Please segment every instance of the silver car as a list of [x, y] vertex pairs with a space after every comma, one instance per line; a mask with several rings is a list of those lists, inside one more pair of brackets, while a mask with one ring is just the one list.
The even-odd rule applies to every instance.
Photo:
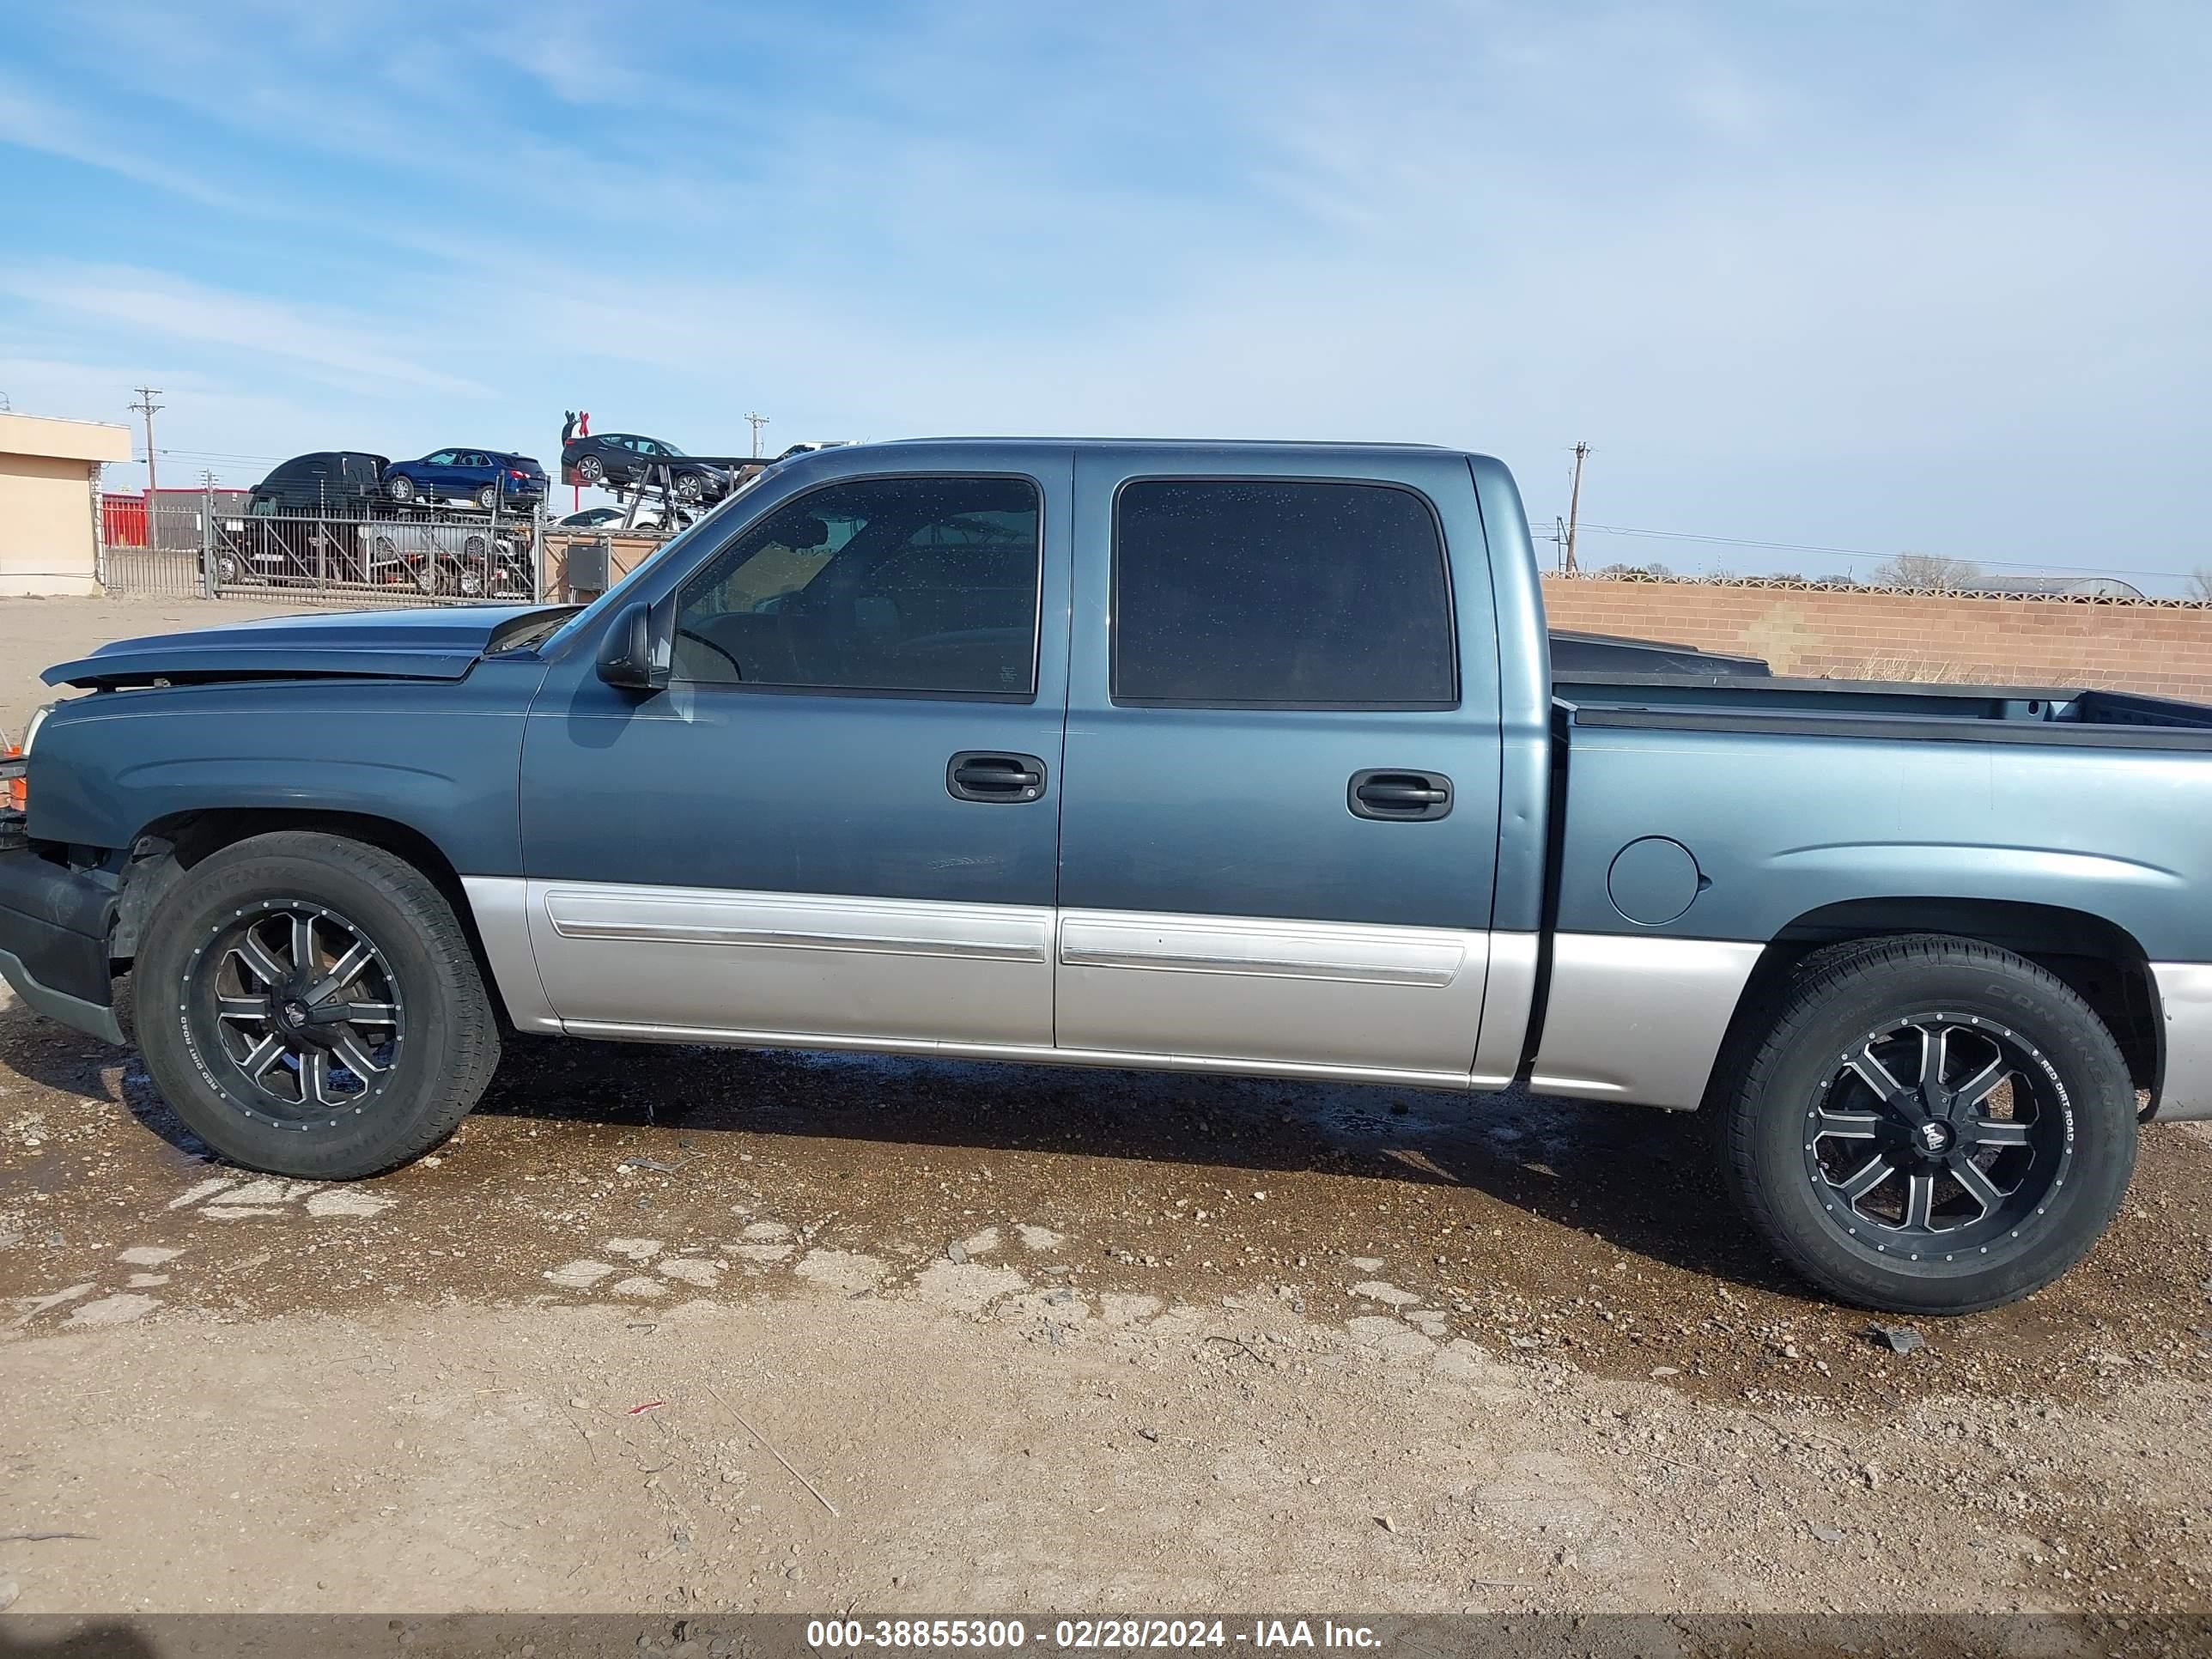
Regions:
[[487, 524], [374, 520], [362, 524], [358, 530], [366, 581], [373, 585], [410, 585], [424, 594], [471, 599], [530, 596], [532, 588], [529, 544], [525, 538], [495, 532]]

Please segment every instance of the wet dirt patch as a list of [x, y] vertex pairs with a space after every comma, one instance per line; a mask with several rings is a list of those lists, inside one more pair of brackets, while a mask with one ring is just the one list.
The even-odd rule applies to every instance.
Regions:
[[1659, 1382], [1686, 1395], [1876, 1414], [1936, 1393], [2029, 1391], [2063, 1401], [2162, 1373], [2203, 1378], [2212, 1348], [2212, 1236], [2199, 1216], [2212, 1146], [2172, 1129], [2148, 1131], [2136, 1183], [2111, 1237], [2059, 1285], [2013, 1309], [1917, 1327], [1928, 1346], [1899, 1356], [1867, 1337], [1868, 1316], [1815, 1299], [1765, 1257], [1726, 1205], [1695, 1121], [1645, 1111], [1508, 1095], [1466, 1098], [1361, 1089], [862, 1057], [518, 1041], [481, 1109], [436, 1156], [374, 1182], [335, 1185], [256, 1176], [210, 1162], [125, 1055], [17, 1012], [0, 1022], [0, 1291], [18, 1306], [86, 1280], [117, 1294], [117, 1252], [175, 1250], [164, 1304], [272, 1313], [381, 1305], [394, 1297], [606, 1296], [621, 1274], [698, 1292], [919, 1285], [975, 1310], [1030, 1285], [1200, 1304], [1257, 1292], [1316, 1318], [1393, 1317], [1427, 1340], [1474, 1340], [1513, 1363], [1555, 1362], [1596, 1377]]

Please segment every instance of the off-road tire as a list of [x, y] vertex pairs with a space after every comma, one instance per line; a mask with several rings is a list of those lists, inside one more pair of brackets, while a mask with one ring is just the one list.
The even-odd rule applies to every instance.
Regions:
[[[326, 833], [286, 831], [252, 837], [210, 855], [191, 868], [157, 905], [133, 972], [136, 1027], [151, 1079], [185, 1124], [220, 1155], [253, 1170], [306, 1179], [341, 1180], [375, 1176], [415, 1159], [448, 1137], [488, 1087], [501, 1054], [497, 1018], [464, 929], [444, 895], [420, 870], [387, 850]], [[200, 956], [235, 918], [271, 901], [325, 908], [347, 920], [387, 962], [405, 1019], [390, 1077], [374, 1099], [331, 1122], [274, 1123], [254, 1109], [252, 1097], [194, 1031], [187, 1011], [188, 988]]]
[[[1722, 1113], [1723, 1164], [1734, 1195], [1751, 1224], [1785, 1264], [1832, 1297], [1868, 1308], [1917, 1315], [1960, 1315], [1998, 1306], [2033, 1292], [2072, 1267], [2093, 1248], [2118, 1210], [2133, 1170], [2137, 1139], [2136, 1099], [2127, 1065], [2109, 1029], [2074, 991], [2045, 969], [1993, 945], [1941, 934], [1850, 941], [1805, 959], [1773, 995], [1757, 1031], [1747, 1039], [1711, 1103]], [[1915, 1258], [1872, 1243], [1880, 1230], [1842, 1225], [1832, 1198], [1808, 1174], [1807, 1113], [1855, 1041], [1887, 1023], [1939, 1015], [2017, 1035], [2045, 1061], [2066, 1134], [2065, 1165], [2058, 1186], [2007, 1236], [1953, 1257], [1938, 1247]]]

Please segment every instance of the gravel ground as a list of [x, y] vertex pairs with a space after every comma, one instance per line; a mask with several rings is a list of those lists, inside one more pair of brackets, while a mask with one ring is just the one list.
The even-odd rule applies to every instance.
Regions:
[[27, 1612], [402, 1609], [741, 1611], [1298, 1606], [1382, 1609], [2188, 1612], [2208, 1603], [2208, 1234], [2197, 1211], [2212, 1147], [2190, 1132], [2154, 1131], [2121, 1222], [2088, 1263], [2023, 1306], [1922, 1328], [1928, 1346], [1900, 1357], [1778, 1273], [1718, 1202], [1691, 1121], [1570, 1103], [805, 1054], [518, 1042], [484, 1107], [435, 1158], [373, 1183], [336, 1187], [258, 1178], [212, 1163], [150, 1091], [137, 1060], [13, 1008], [0, 1021], [0, 1437], [9, 1458], [0, 1531], [88, 1533], [88, 1539], [0, 1542], [0, 1571]]

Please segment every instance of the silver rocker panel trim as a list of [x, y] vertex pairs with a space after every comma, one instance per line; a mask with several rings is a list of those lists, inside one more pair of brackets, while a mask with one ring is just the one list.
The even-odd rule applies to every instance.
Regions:
[[1467, 1091], [1469, 1079], [1465, 1073], [1239, 1059], [1132, 1050], [1112, 1050], [755, 1030], [737, 1028], [675, 1026], [571, 1019], [563, 1027], [569, 1034], [604, 1039], [750, 1048], [759, 1047], [892, 1054], [923, 1057], [1133, 1069], [1219, 1073], [1309, 1080], [1368, 1083]]
[[1242, 918], [1202, 918], [1176, 915], [1066, 911], [1060, 919], [1060, 961], [1064, 966], [1335, 981], [1406, 986], [1448, 987], [1460, 975], [1469, 955], [1469, 936], [1437, 931]]
[[815, 895], [550, 883], [542, 888], [544, 910], [554, 932], [564, 939], [852, 951], [877, 955], [921, 956], [1042, 963], [1048, 961], [1050, 912], [1039, 908]]
[[580, 1021], [686, 1027], [732, 1026], [861, 1038], [1048, 1044], [1053, 1037], [1052, 908], [870, 896], [532, 879], [528, 884], [529, 937], [547, 1000], [573, 1030]]
[[1291, 919], [1067, 909], [1060, 914], [1054, 1026], [1055, 1044], [1073, 1050], [1334, 1068], [1330, 1075], [1470, 1074], [1480, 1014], [1490, 939], [1480, 932]]
[[1695, 1110], [1700, 1105], [1727, 1028], [1764, 946], [1753, 943], [1648, 937], [1561, 933], [1555, 936], [1545, 1024], [1529, 1085], [1535, 1091], [1583, 1098], [1612, 1099], [1681, 1110]]
[[2156, 963], [2150, 965], [2163, 1019], [2164, 1057], [2158, 1096], [2152, 1114], [2154, 1121], [2212, 1119], [2212, 963]]
[[1538, 984], [1540, 936], [1534, 933], [1496, 932], [1489, 935], [1489, 965], [1471, 1084], [1478, 1091], [1498, 1091], [1510, 1086], [1520, 1068]]
[[460, 878], [497, 988], [513, 1024], [520, 1030], [558, 1034], [565, 1029], [548, 998], [528, 935], [529, 883], [522, 878], [468, 876]]

